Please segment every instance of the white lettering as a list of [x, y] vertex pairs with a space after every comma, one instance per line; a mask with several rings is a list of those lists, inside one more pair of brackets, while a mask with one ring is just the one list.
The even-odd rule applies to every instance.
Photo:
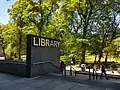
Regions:
[[50, 46], [50, 47], [54, 47], [53, 39], [52, 41], [51, 39]]
[[54, 46], [57, 47], [57, 41], [54, 41]]
[[45, 46], [45, 39], [43, 38], [41, 38], [41, 46]]
[[60, 47], [60, 42], [57, 42], [57, 44], [58, 46], [56, 47]]
[[39, 38], [39, 46], [41, 46], [41, 38]]
[[50, 47], [48, 46], [50, 46], [50, 42], [49, 39], [46, 39], [46, 46]]
[[36, 44], [36, 38], [34, 36], [33, 40], [33, 44], [34, 46], [38, 46], [38, 44]]
[[57, 47], [55, 48], [60, 47], [60, 42], [55, 40], [48, 39], [44, 38], [39, 38], [41, 37], [37, 38], [39, 37], [33, 37], [33, 46], [40, 46], [53, 47]]

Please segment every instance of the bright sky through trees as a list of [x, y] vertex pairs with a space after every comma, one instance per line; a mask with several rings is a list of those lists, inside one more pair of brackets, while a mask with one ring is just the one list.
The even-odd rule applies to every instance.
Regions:
[[12, 5], [12, 3], [13, 5], [16, 0], [8, 0], [10, 1], [4, 0], [0, 0], [0, 23], [5, 24], [7, 24], [9, 19], [9, 16], [7, 12], [8, 8], [10, 8]]

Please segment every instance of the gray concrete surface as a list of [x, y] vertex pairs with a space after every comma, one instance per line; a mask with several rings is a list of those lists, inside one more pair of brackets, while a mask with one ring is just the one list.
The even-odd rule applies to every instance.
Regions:
[[[38, 77], [32, 78], [26, 78], [14, 76], [6, 74], [0, 73], [0, 90], [120, 90], [120, 80], [116, 79], [118, 80], [111, 80], [113, 79], [109, 80], [96, 80], [92, 81], [94, 80], [89, 81], [86, 75], [85, 77], [84, 75], [79, 77], [80, 76], [76, 77], [64, 76], [60, 75], [50, 74], [42, 75]], [[115, 82], [116, 81], [118, 82]]]

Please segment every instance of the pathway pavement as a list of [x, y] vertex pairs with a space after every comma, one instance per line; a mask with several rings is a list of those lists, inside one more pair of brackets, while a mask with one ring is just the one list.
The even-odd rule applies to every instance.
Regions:
[[83, 76], [73, 77], [67, 76], [63, 76], [59, 74], [50, 74], [42, 75], [38, 77], [32, 78], [28, 78], [13, 76], [8, 74], [0, 73], [0, 90], [120, 90], [120, 80], [116, 80], [119, 82], [112, 82], [115, 80], [88, 80], [88, 77], [84, 75]]

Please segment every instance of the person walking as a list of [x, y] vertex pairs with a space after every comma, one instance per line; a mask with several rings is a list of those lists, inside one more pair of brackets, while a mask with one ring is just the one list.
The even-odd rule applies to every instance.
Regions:
[[66, 65], [62, 60], [60, 64], [61, 73], [63, 74], [63, 71], [65, 75], [66, 73]]
[[93, 69], [93, 73], [97, 74], [97, 64], [98, 63], [94, 62]]
[[74, 55], [72, 58], [72, 62], [74, 66], [76, 62], [75, 57]]
[[106, 72], [106, 67], [104, 63], [103, 62], [101, 69], [101, 73], [100, 78], [101, 80], [104, 73], [106, 78], [108, 81], [108, 78]]

